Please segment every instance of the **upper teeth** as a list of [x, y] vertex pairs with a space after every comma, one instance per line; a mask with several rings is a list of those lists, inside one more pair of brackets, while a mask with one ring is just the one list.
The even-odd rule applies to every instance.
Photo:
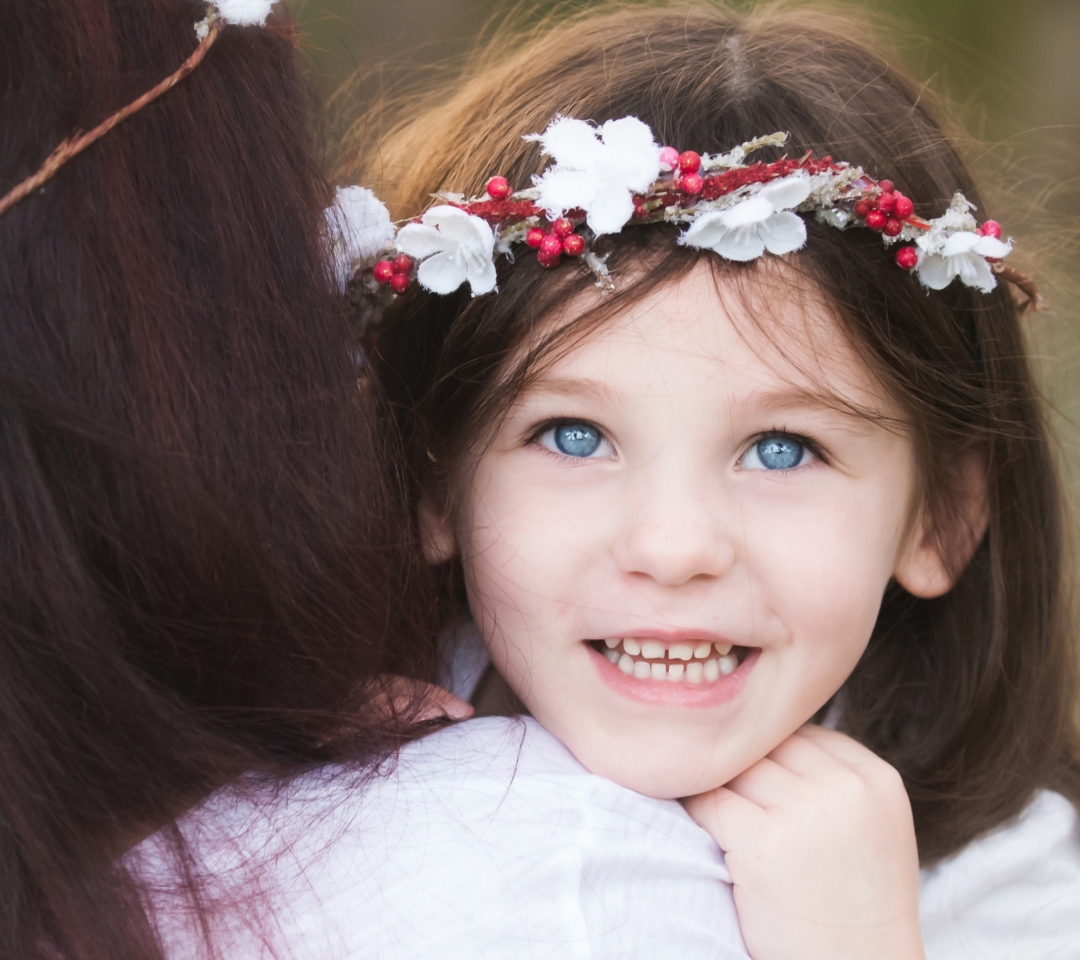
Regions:
[[718, 642], [714, 643], [702, 641], [695, 644], [687, 643], [678, 643], [668, 647], [656, 639], [607, 638], [603, 641], [608, 649], [616, 649], [621, 643], [624, 652], [632, 656], [641, 656], [647, 659], [660, 659], [666, 657], [679, 660], [706, 659], [715, 651], [718, 656], [725, 656], [731, 652], [733, 645]]
[[[668, 646], [656, 639], [606, 638], [604, 642], [606, 647], [605, 656], [623, 672], [639, 679], [664, 679], [694, 683], [711, 682], [734, 671], [739, 664], [730, 644], [701, 641], [697, 643], [679, 643]], [[686, 664], [672, 661], [693, 661]], [[665, 662], [646, 663], [648, 660]], [[638, 655], [644, 659], [635, 660]]]

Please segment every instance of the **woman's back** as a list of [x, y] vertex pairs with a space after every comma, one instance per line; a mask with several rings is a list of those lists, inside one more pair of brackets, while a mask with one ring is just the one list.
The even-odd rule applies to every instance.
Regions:
[[[0, 215], [0, 824], [1, 956], [149, 958], [157, 952], [139, 909], [138, 893], [115, 866], [116, 854], [243, 770], [284, 771], [339, 755], [345, 740], [355, 755], [377, 755], [393, 731], [363, 715], [380, 672], [423, 674], [427, 648], [424, 587], [404, 546], [405, 526], [388, 462], [357, 384], [356, 348], [330, 278], [322, 215], [331, 195], [316, 160], [312, 105], [298, 76], [291, 24], [282, 12], [267, 27], [226, 25], [197, 68]], [[37, 0], [4, 4], [0, 34], [0, 195], [32, 175], [64, 138], [95, 127], [177, 70], [197, 48], [195, 25], [208, 11], [194, 0]]]

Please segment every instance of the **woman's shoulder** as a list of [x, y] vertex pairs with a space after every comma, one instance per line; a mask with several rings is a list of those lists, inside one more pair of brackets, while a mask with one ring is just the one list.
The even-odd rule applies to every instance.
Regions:
[[1042, 790], [1017, 818], [975, 841], [950, 858], [923, 872], [921, 884], [921, 918], [928, 960], [1000, 960], [1080, 957], [1080, 818], [1074, 805], [1060, 794]]
[[[442, 957], [652, 957], [673, 946], [681, 957], [745, 958], [722, 855], [677, 803], [647, 798], [588, 773], [562, 745], [532, 720], [485, 718], [450, 726], [408, 746], [374, 775], [342, 765], [317, 769], [287, 784], [253, 791], [248, 783], [215, 795], [180, 824], [203, 874], [224, 903], [247, 888], [266, 891], [278, 943], [298, 956], [419, 957], [438, 950]], [[262, 956], [259, 936], [232, 923], [225, 932], [229, 956]], [[191, 936], [171, 919], [179, 913], [158, 897], [160, 921], [166, 941], [182, 943]], [[161, 869], [163, 846], [151, 859]]]

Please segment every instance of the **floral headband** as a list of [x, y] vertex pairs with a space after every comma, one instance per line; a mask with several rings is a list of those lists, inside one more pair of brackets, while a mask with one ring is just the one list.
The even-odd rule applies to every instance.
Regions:
[[336, 204], [327, 212], [339, 280], [359, 279], [370, 291], [385, 287], [402, 294], [415, 280], [429, 292], [449, 295], [467, 282], [474, 297], [496, 291], [495, 256], [514, 257], [513, 248], [523, 243], [534, 250], [541, 265], [552, 269], [565, 259], [582, 259], [604, 291], [615, 287], [603, 258], [592, 249], [594, 240], [632, 224], [671, 223], [686, 226], [676, 241], [683, 246], [710, 250], [731, 261], [749, 262], [768, 252], [777, 256], [801, 249], [808, 238], [803, 213], [840, 229], [863, 227], [879, 232], [900, 268], [914, 272], [925, 287], [940, 291], [956, 279], [985, 293], [996, 287], [998, 275], [1018, 285], [1035, 307], [1039, 295], [1030, 280], [1000, 262], [1012, 249], [996, 220], [976, 221], [973, 204], [958, 192], [943, 215], [930, 221], [915, 216], [913, 203], [888, 180], [875, 180], [858, 167], [826, 157], [746, 163], [747, 155], [763, 147], [786, 144], [785, 132], [757, 138], [716, 157], [658, 145], [649, 127], [633, 116], [611, 120], [599, 126], [559, 115], [542, 134], [529, 135], [554, 162], [525, 189], [514, 190], [502, 175], [489, 179], [484, 196], [469, 198], [445, 192], [419, 217], [396, 229], [384, 205], [369, 191], [358, 186], [339, 190]]

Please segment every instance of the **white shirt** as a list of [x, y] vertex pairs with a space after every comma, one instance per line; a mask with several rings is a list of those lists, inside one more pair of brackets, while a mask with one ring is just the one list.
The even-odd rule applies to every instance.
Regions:
[[[265, 943], [297, 960], [438, 958], [442, 960], [673, 958], [746, 959], [722, 853], [676, 802], [649, 799], [586, 772], [567, 750], [531, 719], [486, 718], [451, 726], [403, 749], [395, 769], [365, 782], [347, 767], [325, 767], [280, 790], [222, 791], [187, 818], [182, 827], [206, 876], [211, 900], [223, 903], [215, 933], [224, 957], [248, 959], [272, 956]], [[1058, 794], [1043, 792], [1019, 818], [921, 875], [921, 921], [928, 960], [1069, 960], [1080, 957], [1080, 832], [1076, 810]], [[171, 871], [153, 837], [132, 858], [155, 887], [159, 926], [171, 960], [200, 957], [190, 923], [169, 893]], [[249, 890], [264, 891], [266, 909], [257, 917], [229, 907], [228, 901]]]
[[[746, 960], [721, 851], [676, 802], [650, 799], [587, 772], [560, 743], [530, 719], [484, 718], [449, 727], [402, 749], [396, 770], [363, 783], [356, 771], [332, 766], [301, 778], [284, 790], [221, 791], [182, 822], [212, 902], [223, 904], [214, 932], [221, 954], [231, 960], [272, 957], [264, 939], [283, 956], [305, 960], [437, 958], [441, 960], [579, 960], [659, 959]], [[202, 956], [192, 924], [169, 890], [175, 872], [163, 859], [161, 841], [153, 837], [136, 850], [131, 861], [152, 887], [158, 925], [170, 960]], [[255, 917], [228, 905], [249, 890], [263, 891], [266, 910]]]
[[1074, 806], [1060, 794], [1042, 791], [1016, 821], [972, 843], [951, 858], [921, 873], [920, 920], [928, 960], [1075, 960], [1080, 957], [1080, 823]]

